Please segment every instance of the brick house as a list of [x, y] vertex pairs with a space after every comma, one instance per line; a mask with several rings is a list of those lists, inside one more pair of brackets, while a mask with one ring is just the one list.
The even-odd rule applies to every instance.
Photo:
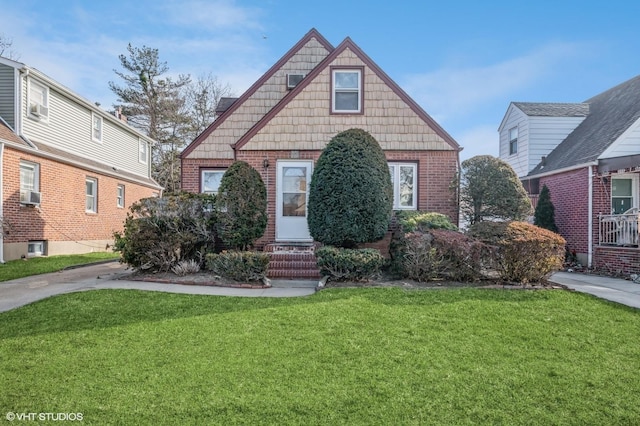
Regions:
[[534, 203], [541, 188], [545, 185], [549, 188], [559, 230], [567, 242], [568, 249], [574, 251], [584, 265], [618, 273], [640, 273], [640, 250], [638, 246], [638, 210], [640, 199], [639, 181], [640, 169], [640, 75], [591, 98], [582, 103], [537, 103], [515, 102], [511, 103], [500, 126], [500, 158], [509, 163], [517, 172]]
[[361, 128], [373, 135], [385, 152], [394, 181], [395, 209], [429, 210], [446, 214], [457, 224], [458, 214], [457, 198], [449, 190], [458, 168], [461, 146], [445, 131], [348, 37], [335, 48], [313, 28], [239, 98], [223, 99], [218, 108], [219, 117], [181, 153], [183, 189], [192, 192], [216, 192], [224, 171], [235, 160], [247, 161], [260, 173], [267, 187], [269, 221], [265, 234], [257, 243], [258, 248], [273, 244], [312, 243], [306, 221], [306, 199], [314, 165], [326, 144], [339, 132], [352, 128]]
[[113, 231], [122, 230], [129, 205], [142, 198], [161, 194], [161, 188], [150, 176], [150, 151], [154, 141], [134, 130], [122, 119], [106, 112], [34, 68], [21, 63], [0, 57], [0, 210], [6, 230], [0, 246], [0, 261], [32, 256], [81, 253], [108, 250], [113, 243]]

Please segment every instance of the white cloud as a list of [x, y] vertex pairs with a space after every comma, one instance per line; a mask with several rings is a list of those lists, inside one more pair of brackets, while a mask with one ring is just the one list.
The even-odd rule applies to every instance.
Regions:
[[180, 25], [193, 26], [198, 26], [204, 31], [212, 31], [224, 29], [238, 29], [238, 27], [249, 28], [260, 28], [258, 21], [261, 9], [236, 6], [235, 1], [229, 0], [206, 1], [204, 0], [191, 0], [185, 1], [171, 2], [162, 6], [167, 14], [167, 18], [172, 22]]
[[528, 87], [545, 78], [564, 62], [572, 59], [585, 46], [569, 43], [552, 43], [521, 56], [488, 66], [471, 68], [444, 68], [434, 72], [407, 76], [402, 85], [413, 98], [435, 117], [444, 121], [453, 115], [459, 116], [481, 107], [487, 103], [506, 96], [520, 89]]

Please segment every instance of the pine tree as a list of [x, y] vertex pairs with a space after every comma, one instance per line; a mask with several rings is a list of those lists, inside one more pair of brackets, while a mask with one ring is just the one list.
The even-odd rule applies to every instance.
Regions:
[[557, 233], [558, 229], [555, 222], [555, 209], [550, 197], [550, 192], [547, 186], [544, 185], [540, 193], [534, 216], [534, 225]]

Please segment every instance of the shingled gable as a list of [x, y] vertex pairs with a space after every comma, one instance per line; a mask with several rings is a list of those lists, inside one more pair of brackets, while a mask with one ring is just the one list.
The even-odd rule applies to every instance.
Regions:
[[235, 150], [242, 148], [245, 144], [263, 128], [281, 111], [321, 73], [328, 68], [337, 57], [348, 49], [352, 52], [386, 84], [402, 101], [406, 103], [417, 116], [429, 127], [449, 145], [455, 150], [462, 150], [459, 144], [437, 123], [410, 97], [367, 55], [348, 37], [337, 47], [319, 64], [289, 93], [257, 123], [231, 147]]
[[181, 158], [188, 156], [193, 150], [210, 136], [212, 132], [216, 129], [261, 87], [298, 52], [310, 41], [314, 38], [330, 52], [335, 48], [314, 28], [313, 28], [304, 36], [264, 74], [246, 91], [236, 100], [215, 120], [198, 136], [185, 148], [181, 154]]

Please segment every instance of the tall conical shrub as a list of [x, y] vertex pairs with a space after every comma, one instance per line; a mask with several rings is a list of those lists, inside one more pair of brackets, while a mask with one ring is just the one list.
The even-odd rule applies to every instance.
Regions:
[[540, 193], [537, 205], [534, 214], [534, 225], [557, 233], [558, 229], [555, 222], [555, 209], [550, 197], [550, 192], [547, 186], [544, 185]]
[[329, 245], [351, 248], [361, 243], [377, 241], [384, 236], [388, 228], [393, 206], [393, 189], [388, 166], [384, 153], [375, 138], [362, 129], [350, 129], [336, 135], [325, 148], [318, 160], [310, 186], [308, 220], [309, 230], [314, 240]]

